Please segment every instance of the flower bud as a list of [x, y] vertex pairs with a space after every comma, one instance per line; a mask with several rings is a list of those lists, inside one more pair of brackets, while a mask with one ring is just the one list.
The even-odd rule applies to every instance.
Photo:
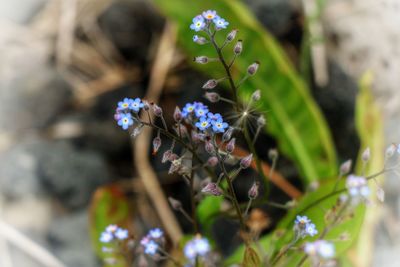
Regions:
[[241, 54], [241, 53], [243, 49], [242, 40], [238, 40], [238, 41], [235, 45], [233, 51], [235, 52], [233, 53], [237, 55]]
[[206, 38], [196, 35], [194, 35], [193, 38], [193, 42], [198, 43], [196, 44], [202, 45], [206, 44], [208, 42]]
[[238, 31], [237, 29], [234, 29], [227, 35], [226, 40], [228, 42], [230, 42], [234, 40], [236, 36]]
[[365, 163], [367, 163], [370, 159], [371, 154], [369, 146], [368, 148], [366, 148], [362, 154], [362, 161]]
[[248, 192], [248, 196], [250, 199], [254, 199], [258, 197], [259, 191], [259, 182], [254, 182], [252, 186], [249, 190]]
[[348, 174], [351, 170], [352, 164], [352, 160], [350, 159], [341, 164], [340, 169], [340, 175], [344, 175]]
[[218, 81], [214, 79], [211, 79], [207, 81], [202, 87], [203, 89], [208, 90], [206, 89], [211, 89], [215, 88], [218, 84]]
[[168, 173], [168, 174], [172, 174], [179, 171], [182, 167], [182, 159], [178, 158], [179, 159], [172, 160]]
[[390, 144], [392, 145], [388, 145], [390, 146], [386, 149], [385, 154], [386, 159], [391, 158], [394, 154], [396, 152], [396, 148], [397, 148], [395, 144]]
[[252, 97], [252, 101], [257, 101], [259, 100], [261, 96], [261, 91], [259, 90], [257, 90], [252, 94], [251, 99]]
[[163, 113], [162, 108], [157, 105], [158, 104], [153, 104], [153, 111], [155, 115], [155, 116], [160, 117], [161, 117]]
[[279, 155], [278, 151], [275, 149], [270, 149], [268, 152], [268, 156], [272, 161], [277, 159]]
[[207, 161], [207, 165], [211, 167], [215, 167], [218, 163], [218, 158], [215, 156], [210, 157]]
[[187, 136], [188, 132], [187, 128], [186, 126], [182, 124], [178, 124], [175, 128], [174, 126], [174, 129], [178, 136]]
[[205, 64], [209, 62], [209, 61], [208, 57], [204, 56], [197, 56], [199, 57], [194, 57], [194, 61], [197, 63], [201, 64]]
[[235, 138], [232, 138], [226, 146], [226, 151], [229, 153], [233, 153], [233, 152], [235, 148]]
[[214, 147], [211, 141], [209, 141], [209, 140], [205, 142], [205, 150], [210, 154], [212, 154], [214, 151]]
[[209, 183], [201, 190], [202, 193], [209, 194], [215, 196], [219, 196], [223, 194], [222, 190], [218, 187], [216, 183], [211, 183], [213, 182]]
[[182, 209], [182, 203], [178, 200], [171, 197], [168, 197], [168, 200], [170, 204], [173, 209], [178, 211]]
[[135, 137], [139, 135], [142, 131], [144, 127], [144, 126], [143, 124], [139, 124], [133, 131], [134, 132], [130, 135], [133, 137]]
[[176, 154], [171, 151], [173, 150], [168, 150], [164, 152], [162, 159], [162, 163], [167, 163], [165, 162], [172, 161], [178, 159], [178, 155], [176, 155]]
[[251, 154], [249, 154], [249, 155], [245, 157], [240, 160], [240, 166], [242, 169], [246, 169], [246, 168], [250, 167], [251, 163], [252, 163], [252, 159], [253, 155]]
[[153, 140], [153, 155], [155, 155], [158, 151], [161, 146], [161, 144], [162, 142], [160, 137], [158, 136], [156, 136]]
[[192, 130], [191, 133], [191, 137], [193, 142], [197, 144], [204, 140], [204, 134], [202, 134]]
[[265, 117], [262, 115], [260, 115], [257, 120], [257, 123], [258, 127], [264, 127], [266, 123]]
[[146, 111], [148, 111], [150, 109], [150, 105], [149, 105], [148, 101], [144, 100], [142, 100], [143, 105], [143, 109]]
[[220, 98], [220, 95], [217, 93], [213, 92], [209, 93], [211, 92], [207, 92], [205, 95], [205, 98], [211, 102], [212, 103], [214, 103], [219, 102]]
[[175, 109], [173, 116], [174, 120], [177, 122], [181, 121], [183, 117], [182, 118], [182, 113], [179, 107], [177, 106]]
[[222, 136], [222, 141], [225, 142], [231, 139], [234, 129], [233, 127], [229, 127]]
[[250, 75], [254, 75], [257, 71], [259, 66], [259, 62], [257, 61], [255, 62], [248, 67], [247, 72]]

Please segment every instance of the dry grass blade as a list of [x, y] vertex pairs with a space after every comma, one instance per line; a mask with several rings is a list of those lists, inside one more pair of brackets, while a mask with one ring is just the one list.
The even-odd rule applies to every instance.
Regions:
[[[134, 149], [135, 161], [134, 163], [147, 193], [156, 209], [166, 231], [171, 238], [174, 244], [177, 244], [183, 235], [179, 225], [171, 209], [154, 171], [148, 159], [149, 144], [151, 143], [152, 129], [147, 126], [140, 135], [136, 137], [133, 148]], [[151, 102], [158, 103], [164, 83], [173, 60], [174, 50], [176, 35], [175, 29], [171, 25], [167, 23], [162, 34], [155, 60], [152, 67], [149, 85], [145, 99]], [[145, 120], [144, 113], [142, 115], [142, 119]]]
[[48, 251], [25, 236], [21, 233], [4, 222], [0, 220], [0, 236], [4, 237], [7, 240], [14, 245], [39, 262], [45, 267], [67, 267]]

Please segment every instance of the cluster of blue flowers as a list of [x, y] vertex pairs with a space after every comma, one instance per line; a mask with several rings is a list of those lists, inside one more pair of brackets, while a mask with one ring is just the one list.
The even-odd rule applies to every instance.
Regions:
[[190, 30], [191, 29], [197, 32], [203, 30], [212, 23], [214, 23], [215, 27], [217, 30], [224, 29], [230, 24], [226, 20], [219, 16], [215, 10], [208, 10], [204, 12], [200, 15], [195, 16], [192, 21], [193, 22], [190, 26]]
[[114, 117], [118, 124], [120, 126], [125, 130], [126, 130], [131, 126], [134, 124], [134, 118], [131, 113], [132, 112], [137, 113], [145, 106], [140, 98], [133, 99], [129, 98], [124, 98], [123, 101], [118, 102], [118, 106], [116, 110], [116, 115], [115, 113]]
[[318, 241], [311, 242], [307, 242], [304, 247], [304, 252], [308, 255], [313, 258], [315, 258], [318, 260], [323, 260], [332, 259], [335, 255], [335, 249], [334, 245], [330, 242], [323, 240], [316, 240]]
[[143, 247], [144, 249], [144, 253], [150, 255], [155, 255], [157, 252], [160, 246], [160, 242], [163, 238], [164, 234], [162, 230], [158, 228], [155, 228], [150, 230], [146, 236], [141, 239], [140, 243]]
[[221, 114], [217, 113], [213, 113], [209, 112], [209, 110], [207, 106], [200, 102], [196, 102], [192, 103], [187, 103], [182, 111], [182, 115], [184, 118], [188, 118], [191, 116], [193, 116], [199, 120], [194, 124], [198, 129], [202, 131], [206, 131], [207, 129], [211, 129], [215, 133], [224, 133], [227, 127], [229, 127], [228, 123], [224, 122]]
[[184, 248], [184, 254], [187, 259], [191, 262], [195, 261], [197, 257], [205, 257], [210, 251], [211, 247], [208, 240], [199, 236], [197, 236], [191, 240], [187, 242]]
[[123, 240], [127, 239], [129, 234], [128, 232], [129, 231], [125, 229], [112, 224], [106, 227], [105, 231], [102, 232], [100, 238], [100, 242], [105, 243], [109, 243], [114, 240]]
[[295, 232], [299, 237], [304, 238], [307, 236], [311, 236], [311, 237], [319, 233], [318, 232], [316, 229], [316, 227], [307, 216], [300, 216], [298, 215], [295, 220], [295, 224], [294, 228]]

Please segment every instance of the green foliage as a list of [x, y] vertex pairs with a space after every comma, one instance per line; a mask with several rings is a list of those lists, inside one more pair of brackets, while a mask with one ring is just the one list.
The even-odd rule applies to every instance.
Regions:
[[207, 235], [209, 233], [214, 222], [217, 214], [221, 213], [221, 205], [223, 201], [224, 197], [222, 196], [218, 197], [214, 196], [206, 196], [199, 204], [197, 208], [197, 217], [198, 215], [199, 222], [204, 230], [204, 231]]
[[[230, 22], [230, 29], [239, 28], [239, 38], [243, 39], [244, 47], [243, 53], [237, 59], [232, 72], [237, 81], [242, 77], [248, 66], [256, 60], [261, 62], [258, 73], [241, 86], [239, 92], [240, 99], [248, 99], [254, 90], [258, 88], [262, 91], [262, 97], [260, 101], [259, 111], [266, 114], [267, 120], [267, 131], [278, 140], [280, 151], [295, 161], [303, 177], [307, 183], [335, 175], [337, 170], [336, 157], [331, 138], [324, 119], [301, 78], [294, 70], [280, 46], [271, 36], [257, 21], [248, 9], [239, 0], [223, 0], [219, 1], [205, 0], [196, 0], [192, 1], [182, 0], [154, 0], [158, 7], [177, 25], [179, 42], [190, 57], [201, 55], [216, 57], [216, 52], [208, 45], [200, 46], [192, 42], [193, 31], [189, 29], [192, 18], [203, 10], [214, 9]], [[205, 66], [196, 65], [200, 70], [215, 78], [225, 77], [222, 67], [217, 63], [210, 63]], [[228, 46], [224, 51], [225, 57], [230, 59], [232, 47]], [[217, 33], [220, 38], [216, 40], [221, 44], [226, 33]]]
[[[89, 224], [92, 243], [96, 253], [101, 259], [105, 259], [109, 255], [103, 252], [102, 249], [103, 244], [99, 241], [100, 235], [109, 224], [116, 224], [119, 226], [127, 225], [127, 221], [130, 217], [128, 202], [123, 193], [117, 186], [108, 186], [97, 189], [91, 201], [89, 215]], [[121, 265], [115, 264], [112, 266], [121, 267], [125, 265]]]

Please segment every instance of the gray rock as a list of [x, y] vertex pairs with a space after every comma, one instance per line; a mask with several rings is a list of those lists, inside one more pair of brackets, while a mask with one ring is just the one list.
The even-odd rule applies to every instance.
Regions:
[[41, 140], [27, 142], [21, 143], [13, 147], [0, 157], [0, 192], [10, 198], [20, 198], [26, 195], [37, 195], [45, 193], [55, 196], [64, 205], [68, 208], [78, 208], [87, 205], [90, 199], [92, 192], [99, 186], [110, 181], [110, 174], [103, 158], [92, 151], [87, 150], [81, 151], [74, 148], [71, 144], [63, 142], [52, 142]]
[[49, 235], [48, 237], [51, 248], [54, 254], [63, 262], [68, 266], [81, 267], [95, 267], [100, 266], [93, 252], [89, 234], [87, 209], [78, 212], [61, 217], [54, 220], [49, 229]]
[[70, 208], [79, 208], [87, 205], [93, 192], [97, 187], [109, 182], [111, 177], [105, 162], [101, 156], [91, 151], [79, 151], [75, 149], [70, 145], [66, 143], [56, 143], [49, 146], [40, 146], [36, 147], [34, 153], [38, 153], [41, 157], [38, 168], [39, 176], [45, 188], [66, 206]]
[[0, 133], [24, 133], [28, 129], [44, 127], [59, 114], [71, 99], [71, 89], [59, 74], [53, 68], [49, 66], [49, 52], [51, 47], [45, 39], [40, 37], [34, 32], [11, 23], [0, 22], [2, 30], [0, 33], [0, 56], [2, 60], [0, 64]]

